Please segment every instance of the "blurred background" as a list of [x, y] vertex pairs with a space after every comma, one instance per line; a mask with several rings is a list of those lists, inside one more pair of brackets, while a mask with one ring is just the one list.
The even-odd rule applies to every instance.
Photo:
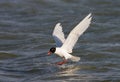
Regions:
[[[120, 0], [0, 0], [0, 82], [57, 82], [74, 82], [72, 81], [79, 82], [120, 82], [120, 25]], [[62, 24], [64, 32], [66, 37], [73, 28], [77, 24], [89, 13], [92, 13], [93, 18], [90, 26], [88, 29], [79, 39], [72, 54], [81, 57], [81, 59], [78, 63], [68, 62], [67, 64], [60, 66], [54, 65], [55, 62], [61, 61], [61, 59], [55, 55], [47, 56], [47, 53], [50, 47], [55, 46], [54, 41], [52, 37], [52, 32], [56, 23], [60, 22]]]

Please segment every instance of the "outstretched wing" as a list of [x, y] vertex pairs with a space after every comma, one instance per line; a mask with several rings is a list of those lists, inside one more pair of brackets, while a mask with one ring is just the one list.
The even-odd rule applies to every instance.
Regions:
[[89, 26], [91, 22], [92, 16], [91, 18], [91, 13], [83, 19], [75, 28], [71, 31], [66, 40], [62, 46], [62, 48], [66, 50], [68, 53], [72, 53], [72, 50], [78, 39]]
[[59, 23], [57, 23], [54, 29], [53, 34], [52, 34], [54, 39], [56, 43], [57, 48], [58, 47], [61, 47], [65, 41], [64, 33], [63, 33], [61, 24]]

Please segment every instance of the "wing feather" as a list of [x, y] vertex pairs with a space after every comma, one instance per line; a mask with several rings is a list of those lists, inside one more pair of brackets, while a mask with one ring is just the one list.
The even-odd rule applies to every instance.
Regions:
[[60, 23], [57, 23], [53, 31], [53, 35], [52, 33], [54, 39], [56, 43], [57, 48], [58, 47], [61, 47], [65, 41], [64, 33], [63, 32], [62, 27]]
[[68, 53], [72, 53], [72, 50], [78, 39], [89, 26], [91, 22], [92, 16], [91, 18], [91, 13], [83, 19], [75, 28], [71, 31], [66, 40], [62, 46], [62, 48], [66, 50]]

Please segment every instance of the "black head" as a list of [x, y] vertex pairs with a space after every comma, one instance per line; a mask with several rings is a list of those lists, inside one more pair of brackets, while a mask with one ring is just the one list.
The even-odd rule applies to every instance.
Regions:
[[55, 49], [57, 48], [54, 47], [50, 48], [50, 49], [48, 53], [49, 56], [50, 54], [55, 52], [57, 50]]
[[50, 52], [54, 53], [56, 50], [55, 46], [54, 48], [53, 46], [51, 49], [50, 47]]

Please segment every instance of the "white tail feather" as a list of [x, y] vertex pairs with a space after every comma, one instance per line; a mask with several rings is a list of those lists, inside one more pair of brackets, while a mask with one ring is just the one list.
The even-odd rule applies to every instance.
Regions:
[[80, 59], [80, 57], [74, 56], [73, 55], [70, 59], [75, 62], [78, 62]]

